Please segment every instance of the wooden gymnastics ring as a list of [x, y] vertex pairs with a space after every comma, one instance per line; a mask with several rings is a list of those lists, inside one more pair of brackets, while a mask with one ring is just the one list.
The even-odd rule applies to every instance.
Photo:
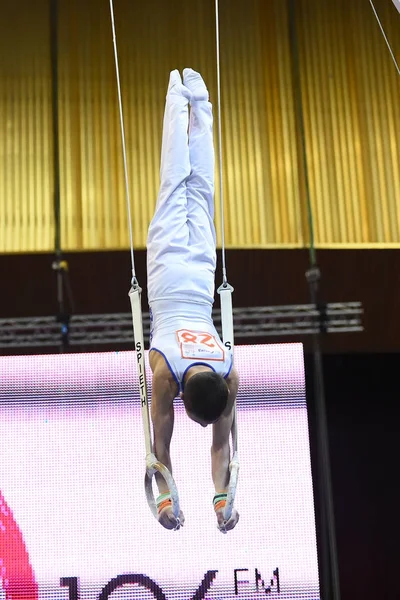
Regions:
[[238, 455], [235, 451], [229, 466], [230, 474], [230, 478], [227, 495], [226, 502], [223, 513], [224, 521], [227, 522], [231, 518], [233, 510], [236, 492], [239, 470], [240, 465], [239, 464]]
[[153, 453], [149, 453], [146, 457], [145, 490], [146, 498], [151, 511], [156, 519], [158, 520], [158, 512], [152, 486], [152, 478], [157, 471], [163, 477], [167, 484], [169, 492], [171, 496], [172, 506], [172, 511], [178, 523], [177, 528], [180, 524], [179, 513], [180, 515], [179, 497], [177, 488], [171, 473], [168, 468], [159, 461]]

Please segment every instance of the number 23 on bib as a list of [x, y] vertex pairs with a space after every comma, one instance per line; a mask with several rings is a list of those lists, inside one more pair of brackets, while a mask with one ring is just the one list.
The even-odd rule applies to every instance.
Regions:
[[223, 347], [213, 334], [205, 332], [182, 329], [177, 331], [176, 330], [177, 341], [180, 347], [181, 357], [185, 359], [193, 359], [213, 361], [225, 361], [225, 352]]

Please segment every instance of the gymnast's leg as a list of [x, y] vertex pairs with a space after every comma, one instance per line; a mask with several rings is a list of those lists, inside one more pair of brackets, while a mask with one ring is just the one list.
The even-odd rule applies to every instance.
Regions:
[[185, 251], [188, 245], [186, 180], [190, 173], [190, 166], [188, 142], [188, 100], [191, 93], [182, 85], [180, 73], [176, 70], [171, 72], [166, 100], [163, 129], [160, 176], [160, 187], [154, 215], [149, 228], [147, 242], [148, 292], [149, 302], [172, 294], [174, 290], [174, 280], [172, 272], [177, 264], [184, 260]]
[[213, 127], [212, 105], [208, 100], [208, 91], [202, 78], [199, 74], [191, 69], [184, 69], [184, 84], [192, 93], [189, 128], [189, 149], [191, 172], [187, 182], [187, 202], [189, 233], [189, 240], [191, 259], [196, 265], [196, 270], [200, 269], [205, 292], [209, 295], [212, 304], [214, 294], [214, 278], [216, 263], [216, 240], [214, 222], [214, 164]]

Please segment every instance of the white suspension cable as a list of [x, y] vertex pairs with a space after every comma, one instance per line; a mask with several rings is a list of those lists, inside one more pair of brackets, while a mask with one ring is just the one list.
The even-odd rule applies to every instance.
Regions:
[[221, 110], [221, 94], [220, 71], [220, 47], [219, 24], [219, 0], [215, 0], [216, 33], [216, 47], [217, 69], [217, 103], [218, 125], [218, 144], [219, 166], [219, 180], [220, 202], [221, 230], [221, 247], [222, 267], [223, 285], [227, 284], [226, 264], [225, 255], [225, 237], [224, 214], [223, 174], [223, 156], [222, 133]]
[[219, 165], [220, 206], [221, 222], [221, 244], [222, 272], [223, 280], [221, 285], [217, 290], [220, 295], [222, 328], [222, 337], [225, 346], [233, 353], [234, 341], [232, 298], [233, 287], [228, 282], [227, 277], [225, 251], [225, 230], [224, 207], [223, 182], [223, 155], [222, 132], [221, 105], [220, 47], [219, 22], [219, 0], [215, 0], [216, 39], [217, 84], [217, 100], [218, 122], [218, 143]]
[[227, 348], [233, 352], [234, 340], [232, 298], [233, 287], [228, 283], [227, 276], [225, 250], [225, 230], [224, 207], [223, 180], [223, 154], [222, 131], [221, 104], [220, 47], [219, 18], [219, 0], [215, 0], [216, 39], [217, 84], [217, 102], [218, 124], [218, 138], [219, 172], [220, 204], [221, 226], [221, 248], [222, 276], [223, 278], [221, 286], [217, 290], [220, 295], [222, 327], [222, 336], [224, 344]]
[[[225, 231], [224, 208], [223, 179], [223, 155], [222, 132], [221, 105], [220, 49], [219, 20], [219, 0], [215, 0], [216, 38], [217, 82], [218, 138], [219, 172], [220, 205], [221, 225], [221, 245], [222, 273], [223, 279], [222, 284], [217, 290], [220, 295], [221, 311], [222, 335], [224, 345], [233, 355], [234, 347], [234, 336], [233, 321], [232, 298], [233, 287], [228, 282], [227, 277], [225, 251]], [[236, 401], [235, 399], [233, 421], [231, 430], [232, 440], [232, 457], [229, 466], [230, 475], [227, 493], [227, 497], [223, 515], [225, 523], [218, 528], [226, 534], [225, 524], [230, 518], [233, 511], [240, 465], [238, 456], [237, 445], [237, 418]]]
[[[385, 32], [378, 14], [374, 4], [373, 0], [369, 0], [373, 11], [378, 23], [386, 43], [394, 63], [398, 73], [400, 76], [400, 68], [393, 51], [387, 36]], [[396, 7], [397, 9], [397, 5], [396, 2], [394, 2]]]
[[116, 74], [118, 98], [121, 136], [123, 159], [126, 199], [128, 222], [130, 241], [130, 249], [132, 273], [132, 285], [137, 285], [134, 256], [134, 248], [132, 222], [131, 211], [131, 204], [129, 178], [127, 160], [125, 132], [123, 107], [121, 91], [118, 54], [116, 35], [114, 15], [113, 0], [109, 0], [110, 8], [112, 31], [115, 66]]

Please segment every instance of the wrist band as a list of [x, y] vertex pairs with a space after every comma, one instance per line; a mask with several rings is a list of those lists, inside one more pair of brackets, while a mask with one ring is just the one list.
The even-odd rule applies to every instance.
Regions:
[[225, 507], [227, 498], [227, 493], [219, 493], [214, 495], [213, 502], [214, 506], [214, 510], [217, 511]]
[[157, 506], [157, 510], [158, 514], [160, 514], [162, 510], [168, 506], [172, 506], [172, 502], [170, 492], [159, 495], [156, 502]]

